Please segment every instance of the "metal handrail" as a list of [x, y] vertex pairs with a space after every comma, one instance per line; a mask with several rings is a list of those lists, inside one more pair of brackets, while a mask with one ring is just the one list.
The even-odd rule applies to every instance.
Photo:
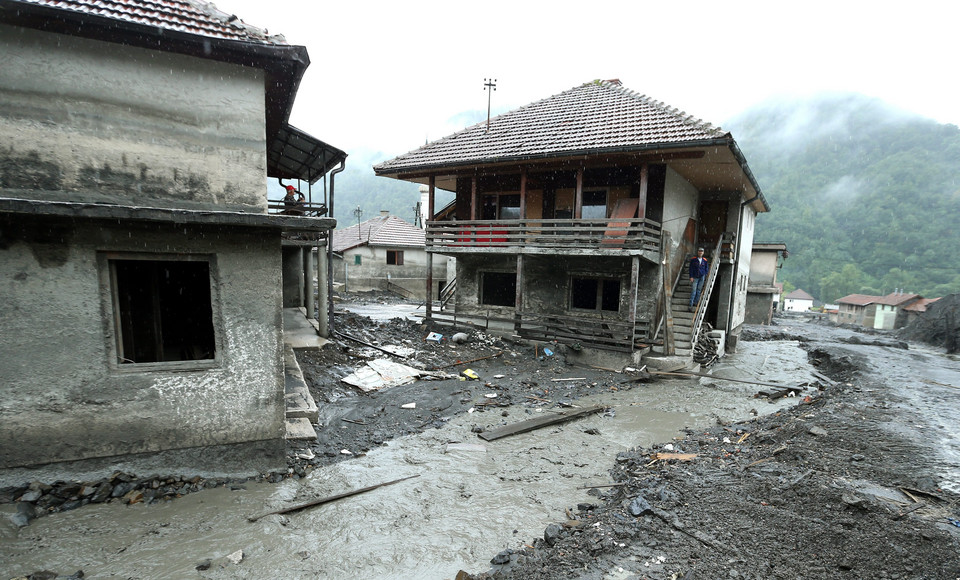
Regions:
[[708, 304], [719, 269], [719, 257], [721, 248], [725, 240], [725, 236], [721, 236], [711, 257], [711, 266], [708, 278], [701, 293], [700, 298], [696, 306], [694, 324], [691, 336], [691, 353], [698, 341], [706, 311], [706, 304]]

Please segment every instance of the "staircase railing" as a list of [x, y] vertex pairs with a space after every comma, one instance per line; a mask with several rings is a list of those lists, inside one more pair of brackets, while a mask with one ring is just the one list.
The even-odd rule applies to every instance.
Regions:
[[439, 310], [443, 310], [451, 299], [455, 296], [457, 283], [457, 279], [455, 278], [446, 284], [441, 291]]
[[694, 349], [698, 341], [710, 296], [719, 271], [720, 251], [724, 243], [724, 236], [721, 236], [711, 257], [711, 262], [710, 271], [695, 310], [695, 314], [691, 337], [691, 349]]

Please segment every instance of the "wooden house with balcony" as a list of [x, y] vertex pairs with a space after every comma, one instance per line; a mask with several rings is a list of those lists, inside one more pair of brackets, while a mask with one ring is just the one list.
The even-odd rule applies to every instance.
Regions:
[[[755, 215], [770, 210], [733, 137], [728, 133], [623, 87], [619, 81], [593, 81], [491, 119], [373, 167], [377, 175], [428, 185], [427, 252], [456, 258], [456, 292], [452, 311], [426, 312], [429, 318], [505, 324], [521, 336], [535, 340], [556, 340], [578, 348], [640, 355], [651, 348], [665, 355], [689, 356], [703, 321], [730, 333], [732, 345], [743, 321]], [[713, 266], [705, 297], [692, 313], [683, 302], [686, 259], [699, 246], [704, 246]], [[456, 193], [453, 207], [438, 211], [434, 203], [437, 188]]]

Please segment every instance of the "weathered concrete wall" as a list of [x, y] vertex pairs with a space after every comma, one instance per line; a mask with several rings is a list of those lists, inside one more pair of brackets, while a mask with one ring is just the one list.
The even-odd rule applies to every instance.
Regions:
[[773, 308], [773, 294], [765, 293], [759, 293], [749, 292], [746, 298], [746, 310], [744, 322], [750, 324], [768, 325], [771, 323]]
[[[284, 460], [284, 417], [279, 232], [149, 224], [123, 226], [106, 222], [73, 222], [0, 217], [0, 295], [5, 307], [0, 322], [0, 469], [0, 486], [20, 476], [30, 479], [30, 471], [15, 469], [83, 459], [90, 468], [110, 471], [120, 460], [146, 466], [163, 458], [165, 469], [185, 473], [249, 473], [282, 467]], [[162, 365], [117, 365], [112, 297], [105, 252], [136, 258], [200, 255], [210, 257], [212, 304], [217, 353], [215, 362], [190, 363], [178, 370]], [[163, 254], [144, 254], [147, 248], [162, 250]]]
[[750, 286], [773, 286], [776, 282], [777, 266], [779, 253], [776, 251], [753, 251], [750, 263], [749, 280], [748, 282]]
[[[383, 247], [364, 245], [343, 252], [343, 259], [335, 258], [334, 265], [334, 282], [343, 282], [346, 277], [347, 292], [364, 292], [374, 290], [386, 290], [390, 282], [414, 292], [421, 300], [426, 289], [427, 265], [427, 252], [423, 248], [397, 247]], [[447, 262], [450, 258], [434, 253], [432, 269], [434, 284], [432, 293], [434, 300], [437, 296], [436, 284], [447, 279]], [[395, 265], [387, 264], [387, 250], [403, 251], [403, 265]], [[355, 265], [355, 256], [360, 256], [361, 264]]]
[[690, 218], [695, 216], [699, 197], [698, 192], [694, 186], [688, 182], [674, 170], [668, 167], [666, 171], [662, 229], [670, 233], [672, 244], [669, 249], [671, 256], [676, 256], [678, 252], [682, 252], [681, 246], [685, 229]]
[[[571, 277], [598, 277], [619, 279], [621, 288], [619, 315], [604, 311], [603, 316], [607, 318], [615, 317], [620, 320], [628, 320], [631, 296], [629, 289], [631, 270], [631, 257], [590, 256], [524, 256], [523, 311], [541, 314], [573, 315], [589, 318], [594, 314], [581, 310], [572, 311], [570, 307]], [[456, 299], [457, 312], [466, 315], [488, 315], [509, 318], [514, 316], [515, 307], [480, 304], [481, 276], [483, 272], [516, 272], [516, 256], [476, 255], [472, 256], [462, 256], [457, 259], [457, 275], [458, 283]], [[655, 306], [656, 287], [659, 282], [655, 266], [642, 263], [637, 313], [639, 318], [649, 318]]]
[[191, 57], [0, 25], [0, 155], [0, 195], [19, 198], [119, 203], [129, 205], [266, 212], [266, 161], [263, 71]]

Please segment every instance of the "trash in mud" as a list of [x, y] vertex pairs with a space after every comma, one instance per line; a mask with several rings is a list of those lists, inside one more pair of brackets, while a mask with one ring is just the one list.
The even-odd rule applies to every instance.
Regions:
[[364, 367], [340, 379], [345, 383], [355, 386], [366, 392], [374, 391], [414, 382], [418, 378], [426, 376], [443, 378], [447, 375], [439, 375], [434, 372], [429, 372], [383, 359], [368, 361]]
[[461, 375], [471, 380], [479, 380], [478, 374], [474, 371], [470, 369], [466, 369], [461, 371]]

